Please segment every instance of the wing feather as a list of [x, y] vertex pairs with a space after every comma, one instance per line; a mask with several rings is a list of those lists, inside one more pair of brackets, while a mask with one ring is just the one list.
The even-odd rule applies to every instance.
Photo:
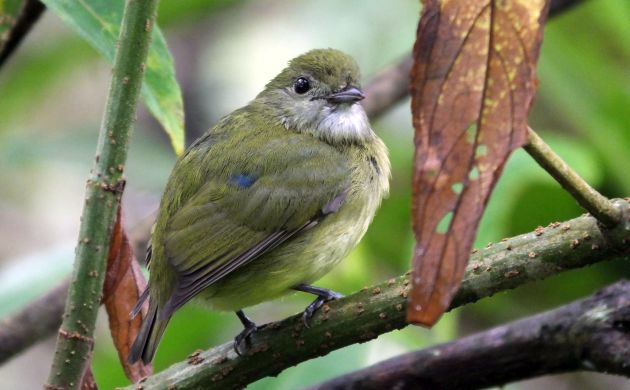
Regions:
[[301, 227], [292, 231], [281, 231], [273, 233], [251, 248], [217, 267], [212, 267], [214, 264], [209, 264], [194, 271], [186, 274], [182, 274], [177, 288], [165, 307], [165, 312], [172, 312], [176, 310], [206, 288], [224, 277], [230, 273], [254, 260], [263, 254], [275, 248], [297, 234], [306, 230], [316, 225], [319, 221], [315, 220], [306, 223]]
[[[166, 221], [165, 233], [161, 239], [163, 243], [163, 252], [167, 262], [177, 275], [175, 287], [161, 310], [160, 316], [170, 316], [173, 312], [209, 286], [303, 232], [316, 226], [326, 215], [337, 211], [344, 202], [350, 180], [351, 173], [342, 155], [327, 145], [314, 140], [298, 147], [297, 141], [304, 142], [304, 136], [295, 134], [296, 139], [283, 142], [273, 139], [251, 151], [245, 163], [223, 166], [217, 161], [197, 161], [197, 164], [207, 164], [215, 168], [195, 192], [180, 204]], [[228, 170], [233, 166], [248, 166], [242, 172]], [[204, 158], [218, 154], [212, 147]], [[241, 140], [241, 147], [245, 146], [249, 140]], [[220, 150], [224, 150], [219, 141], [216, 146]]]

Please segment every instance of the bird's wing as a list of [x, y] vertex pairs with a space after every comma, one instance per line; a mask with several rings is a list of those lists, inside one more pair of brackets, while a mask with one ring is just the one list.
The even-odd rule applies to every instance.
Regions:
[[[204, 183], [168, 220], [164, 242], [164, 253], [169, 264], [176, 272], [178, 277], [175, 289], [164, 309], [166, 313], [170, 314], [204, 289], [227, 275], [319, 223], [325, 216], [338, 210], [344, 202], [350, 179], [350, 172], [341, 155], [329, 146], [318, 141], [293, 136], [288, 140], [266, 139], [247, 152], [247, 164], [226, 164]], [[242, 142], [239, 147], [247, 146], [247, 142]]]

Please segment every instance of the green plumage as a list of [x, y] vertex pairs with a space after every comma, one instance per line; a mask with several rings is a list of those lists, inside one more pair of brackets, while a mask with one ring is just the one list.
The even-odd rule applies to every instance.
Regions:
[[[165, 190], [151, 240], [152, 246], [149, 283], [150, 309], [128, 359], [150, 361], [168, 321], [175, 310], [193, 298], [217, 310], [235, 311], [288, 293], [292, 287], [319, 279], [348, 254], [364, 234], [382, 198], [388, 191], [389, 163], [384, 145], [371, 130], [362, 108], [357, 104], [332, 95], [358, 85], [358, 72], [355, 62], [343, 53], [328, 49], [312, 51], [295, 59], [248, 105], [228, 115], [196, 141], [176, 163]], [[300, 95], [293, 90], [295, 79], [308, 77], [311, 90]]]

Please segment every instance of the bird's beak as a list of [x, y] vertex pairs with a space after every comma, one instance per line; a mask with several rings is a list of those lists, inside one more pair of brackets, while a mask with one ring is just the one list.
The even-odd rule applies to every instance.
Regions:
[[366, 97], [363, 93], [359, 88], [354, 86], [349, 85], [340, 91], [336, 93], [329, 95], [325, 98], [328, 102], [336, 104], [345, 103], [354, 103], [364, 99]]

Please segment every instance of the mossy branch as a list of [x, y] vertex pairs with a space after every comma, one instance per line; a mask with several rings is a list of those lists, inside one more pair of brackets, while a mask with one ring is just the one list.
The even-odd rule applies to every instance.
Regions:
[[140, 92], [157, 4], [157, 0], [128, 0], [125, 8], [112, 77], [103, 120], [100, 130], [94, 167], [87, 182], [86, 197], [81, 223], [73, 273], [63, 316], [63, 321], [58, 333], [56, 349], [46, 388], [55, 389], [78, 388], [93, 346], [92, 338], [95, 322], [100, 304], [110, 238], [124, 186], [123, 172], [127, 156], [128, 144], [134, 121], [137, 103]]
[[[279, 373], [286, 368], [352, 344], [368, 341], [383, 333], [406, 327], [405, 312], [409, 284], [408, 275], [403, 275], [324, 306], [313, 318], [309, 330], [303, 327], [300, 314], [275, 323], [269, 324], [253, 335], [252, 345], [244, 356], [235, 355], [232, 341], [202, 353], [195, 353], [185, 362], [177, 363], [166, 370], [146, 379], [142, 384], [142, 389], [194, 389], [215, 386], [219, 388], [240, 388], [261, 378]], [[452, 304], [454, 308], [534, 280], [542, 279], [566, 270], [625, 255], [630, 251], [630, 204], [625, 201], [615, 201], [625, 221], [612, 229], [607, 229], [590, 216], [584, 216], [562, 223], [554, 223], [547, 227], [494, 244], [473, 253], [462, 285]]]

